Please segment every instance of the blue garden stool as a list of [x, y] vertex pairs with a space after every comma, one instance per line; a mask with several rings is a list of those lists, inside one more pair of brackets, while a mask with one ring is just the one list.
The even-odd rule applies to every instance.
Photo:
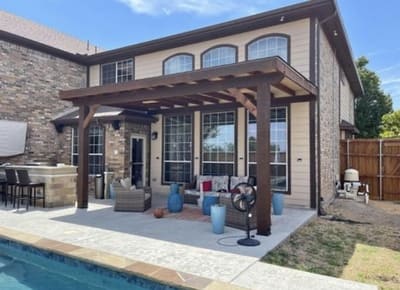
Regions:
[[168, 211], [172, 213], [174, 213], [181, 212], [183, 207], [183, 200], [180, 194], [179, 193], [179, 184], [178, 184], [175, 183], [170, 185], [170, 192], [168, 198]]
[[209, 195], [205, 195], [203, 200], [202, 209], [203, 214], [206, 215], [210, 216], [211, 212], [210, 207], [211, 209], [211, 205], [217, 204], [219, 201], [219, 196], [215, 194], [207, 194]]

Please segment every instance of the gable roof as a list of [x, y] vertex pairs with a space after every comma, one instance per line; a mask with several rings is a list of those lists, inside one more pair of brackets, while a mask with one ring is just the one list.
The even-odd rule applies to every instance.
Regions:
[[87, 42], [65, 34], [45, 26], [16, 15], [0, 10], [0, 30], [41, 43], [73, 54], [93, 54], [101, 51], [101, 49]]
[[57, 48], [45, 43], [12, 33], [3, 30], [0, 24], [0, 39], [5, 39], [12, 42], [26, 46], [58, 56], [85, 65], [89, 65], [109, 62], [166, 49], [174, 48], [185, 45], [218, 38], [244, 32], [306, 18], [313, 18], [318, 19], [331, 45], [335, 48], [338, 59], [348, 79], [350, 85], [356, 97], [363, 95], [363, 88], [354, 61], [353, 56], [346, 32], [335, 0], [310, 0], [301, 3], [230, 21], [194, 30], [120, 48], [89, 55], [88, 56], [69, 52], [62, 48]]
[[363, 93], [363, 88], [354, 61], [353, 56], [346, 32], [335, 0], [311, 0], [304, 2], [242, 18], [190, 31], [169, 36], [112, 50], [110, 50], [92, 55], [87, 58], [88, 64], [95, 64], [109, 62], [162, 50], [170, 49], [240, 33], [246, 32], [261, 28], [280, 24], [311, 17], [318, 19], [327, 36], [330, 43], [336, 50], [338, 58], [349, 81], [351, 87], [356, 96], [361, 96]]

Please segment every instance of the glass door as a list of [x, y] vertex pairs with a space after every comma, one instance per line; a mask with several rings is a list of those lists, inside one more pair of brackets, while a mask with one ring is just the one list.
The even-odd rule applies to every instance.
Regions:
[[132, 185], [134, 185], [138, 188], [143, 188], [145, 181], [145, 138], [136, 136], [131, 138], [131, 179]]

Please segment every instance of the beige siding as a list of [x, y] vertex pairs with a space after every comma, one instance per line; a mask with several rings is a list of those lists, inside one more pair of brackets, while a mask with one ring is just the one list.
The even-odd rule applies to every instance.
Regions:
[[246, 167], [247, 167], [245, 163], [246, 159], [245, 157], [246, 153], [247, 140], [246, 137], [246, 117], [247, 111], [243, 108], [239, 108], [237, 111], [237, 119], [238, 123], [237, 130], [237, 151], [238, 149], [237, 158], [237, 169], [238, 167], [237, 175], [242, 176], [244, 176], [246, 172]]
[[274, 33], [284, 33], [290, 35], [290, 50], [291, 52], [290, 57], [291, 65], [305, 76], [309, 78], [309, 27], [310, 23], [309, 19], [306, 19], [283, 24], [225, 37], [199, 43], [183, 46], [178, 48], [161, 51], [149, 54], [142, 55], [135, 58], [135, 73], [136, 79], [151, 77], [162, 75], [162, 66], [163, 60], [172, 55], [178, 53], [191, 53], [195, 55], [195, 68], [200, 69], [200, 56], [202, 52], [213, 46], [221, 44], [232, 44], [238, 46], [238, 61], [245, 61], [245, 56], [246, 44], [257, 37], [267, 34]]
[[91, 87], [95, 86], [99, 86], [100, 84], [100, 65], [92, 65], [94, 66], [90, 66], [89, 75], [90, 73], [89, 83], [90, 81], [89, 86]]
[[161, 115], [157, 115], [158, 120], [156, 123], [152, 123], [151, 128], [151, 132], [158, 132], [158, 138], [155, 140], [151, 140], [151, 150], [150, 169], [151, 167], [150, 176], [150, 185], [154, 192], [164, 192], [164, 193], [168, 192], [168, 188], [162, 186], [162, 137], [163, 132], [162, 119], [163, 119]]
[[310, 207], [310, 142], [309, 119], [309, 103], [295, 103], [290, 105], [290, 133], [291, 143], [290, 156], [291, 170], [290, 174], [291, 186], [291, 195], [286, 197], [286, 205], [306, 207]]
[[199, 175], [201, 170], [199, 159], [200, 161], [201, 147], [201, 113], [197, 110], [194, 114], [194, 141], [193, 139], [194, 145], [194, 153], [193, 151], [195, 161], [193, 165], [194, 171], [194, 175]]

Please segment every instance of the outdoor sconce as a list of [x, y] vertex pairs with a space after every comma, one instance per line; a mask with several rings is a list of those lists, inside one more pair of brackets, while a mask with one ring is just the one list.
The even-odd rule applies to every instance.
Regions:
[[64, 128], [64, 125], [62, 124], [55, 124], [55, 128], [57, 133], [62, 133]]
[[114, 130], [119, 130], [120, 128], [120, 120], [113, 120], [112, 122], [112, 126]]
[[151, 133], [151, 140], [156, 140], [158, 137], [158, 132], [155, 131]]

